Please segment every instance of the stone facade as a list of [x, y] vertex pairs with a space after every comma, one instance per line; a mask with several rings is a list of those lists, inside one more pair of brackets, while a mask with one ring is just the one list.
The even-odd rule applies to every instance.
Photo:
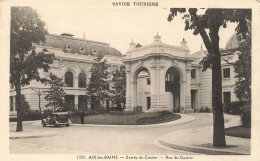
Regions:
[[[200, 111], [201, 108], [212, 108], [212, 100], [211, 96], [212, 90], [212, 84], [211, 69], [209, 69], [205, 72], [201, 72], [203, 67], [199, 63], [208, 52], [201, 50], [191, 55], [186, 40], [181, 41], [180, 46], [167, 45], [161, 42], [161, 37], [156, 35], [152, 44], [145, 46], [131, 42], [125, 58], [123, 61], [125, 63], [127, 76], [126, 111], [132, 111], [137, 106], [142, 106], [143, 111], [151, 112], [154, 111], [168, 110], [169, 111], [187, 113], [196, 111]], [[227, 102], [236, 101], [237, 99], [234, 93], [235, 75], [233, 67], [230, 63], [233, 63], [237, 58], [237, 52], [230, 54], [229, 50], [238, 46], [233, 34], [231, 40], [227, 44], [226, 50], [221, 51], [222, 56], [223, 98], [223, 102]], [[148, 78], [150, 84], [146, 83]]]
[[[145, 46], [132, 42], [124, 58], [119, 51], [113, 48], [109, 47], [109, 44], [88, 40], [75, 38], [69, 34], [63, 34], [61, 35], [47, 35], [46, 42], [35, 46], [38, 51], [46, 48], [50, 53], [54, 53], [56, 58], [51, 66], [51, 72], [64, 79], [67, 72], [71, 72], [73, 81], [72, 85], [64, 88], [67, 95], [67, 101], [77, 108], [77, 107], [85, 103], [83, 98], [86, 94], [86, 88], [79, 86], [80, 75], [86, 75], [85, 82], [88, 83], [91, 76], [90, 69], [97, 53], [103, 53], [107, 61], [110, 65], [109, 71], [121, 65], [126, 65], [126, 111], [133, 111], [135, 106], [142, 106], [143, 111], [148, 112], [166, 110], [184, 113], [198, 111], [205, 106], [211, 108], [212, 99], [211, 94], [212, 89], [211, 82], [211, 71], [209, 68], [206, 72], [202, 72], [202, 67], [199, 63], [203, 57], [208, 53], [202, 49], [198, 52], [191, 54], [186, 42], [184, 39], [180, 42], [180, 46], [167, 45], [161, 42], [161, 38], [158, 34], [154, 37], [154, 41], [152, 44]], [[234, 93], [235, 76], [234, 69], [231, 63], [238, 59], [237, 52], [231, 54], [227, 54], [230, 49], [237, 48], [238, 44], [234, 34], [230, 39], [226, 46], [226, 50], [222, 50], [222, 70], [223, 84], [222, 88], [223, 92], [223, 102], [237, 101], [237, 99]], [[40, 99], [42, 109], [47, 104], [44, 93], [49, 87], [32, 80], [29, 86], [22, 87], [22, 92], [32, 109], [39, 109], [39, 98], [36, 91], [42, 92]], [[15, 104], [15, 90], [10, 86], [10, 115], [16, 115]], [[107, 81], [111, 82], [111, 76]], [[40, 75], [44, 76], [43, 71]]]
[[[110, 67], [108, 70], [112, 71], [115, 68], [124, 64], [122, 63], [123, 57], [119, 51], [113, 48], [109, 47], [109, 44], [94, 41], [75, 38], [71, 35], [67, 34], [63, 34], [61, 35], [46, 35], [46, 42], [39, 45], [34, 45], [37, 51], [41, 51], [43, 48], [47, 49], [49, 53], [54, 53], [55, 57], [54, 63], [50, 65], [51, 67], [50, 71], [65, 81], [65, 74], [68, 72], [72, 73], [72, 86], [68, 86], [64, 87], [66, 93], [65, 100], [67, 99], [71, 105], [77, 108], [83, 102], [86, 96], [86, 88], [79, 85], [80, 80], [79, 79], [80, 74], [85, 76], [85, 81], [87, 85], [91, 76], [90, 70], [94, 60], [96, 54], [101, 53], [105, 55], [104, 57], [107, 61]], [[21, 91], [25, 98], [28, 102], [31, 109], [35, 110], [39, 110], [39, 99], [37, 91], [41, 93], [40, 101], [40, 105], [43, 110], [48, 108], [44, 106], [48, 103], [45, 99], [45, 95], [44, 91], [48, 90], [50, 86], [45, 86], [45, 85], [35, 81], [31, 81], [30, 85], [22, 87]], [[16, 115], [15, 102], [15, 97], [16, 93], [14, 88], [10, 85], [10, 116]], [[107, 80], [107, 81], [111, 82], [112, 78], [111, 74]], [[44, 78], [46, 73], [40, 72], [41, 76]]]

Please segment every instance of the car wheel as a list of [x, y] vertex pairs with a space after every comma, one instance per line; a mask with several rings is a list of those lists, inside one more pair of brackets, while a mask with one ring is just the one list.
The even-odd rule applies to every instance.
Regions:
[[69, 127], [69, 124], [67, 124], [66, 127]]

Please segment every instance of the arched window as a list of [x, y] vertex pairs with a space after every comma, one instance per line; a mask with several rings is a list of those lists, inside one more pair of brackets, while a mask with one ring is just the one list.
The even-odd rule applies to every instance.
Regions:
[[85, 88], [86, 86], [86, 74], [84, 73], [80, 73], [78, 77], [78, 82], [79, 80], [78, 84], [79, 88]]
[[65, 75], [65, 85], [68, 87], [73, 87], [73, 73], [71, 72], [66, 72]]

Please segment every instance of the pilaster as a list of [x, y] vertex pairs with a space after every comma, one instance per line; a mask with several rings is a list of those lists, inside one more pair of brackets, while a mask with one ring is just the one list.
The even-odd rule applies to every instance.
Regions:
[[192, 110], [191, 107], [191, 90], [190, 86], [191, 82], [191, 65], [192, 64], [188, 63], [186, 65], [186, 71], [185, 69], [186, 73], [186, 83], [185, 98], [185, 113], [186, 111], [190, 111]]
[[125, 111], [129, 111], [133, 110], [132, 107], [132, 97], [131, 92], [132, 94], [131, 89], [131, 71], [128, 69], [126, 69], [126, 107]]

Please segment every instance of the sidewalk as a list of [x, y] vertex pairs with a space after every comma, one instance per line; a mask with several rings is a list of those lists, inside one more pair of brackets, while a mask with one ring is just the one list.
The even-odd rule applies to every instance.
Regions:
[[9, 132], [9, 139], [20, 139], [35, 138], [45, 137], [54, 136], [58, 134], [56, 131], [41, 131], [29, 130], [25, 130], [20, 132], [16, 132], [15, 129], [10, 129]]
[[[163, 136], [158, 139], [158, 142], [162, 145], [167, 147], [186, 151], [205, 154], [214, 155], [249, 155], [250, 153], [250, 143], [251, 139], [247, 139], [235, 137], [226, 136], [226, 141], [227, 147], [223, 148], [217, 148], [213, 147], [212, 143], [213, 137], [213, 127], [211, 126], [205, 126], [207, 127], [196, 128], [185, 130], [170, 133]], [[225, 124], [225, 128], [236, 126], [240, 125], [240, 118], [239, 116], [229, 115], [225, 114], [224, 117], [230, 121], [226, 123]]]

